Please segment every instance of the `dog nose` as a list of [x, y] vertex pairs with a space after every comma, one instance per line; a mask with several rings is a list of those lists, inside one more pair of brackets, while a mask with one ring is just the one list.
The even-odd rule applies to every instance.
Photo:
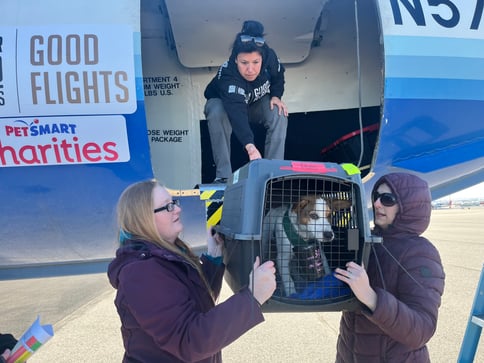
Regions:
[[325, 231], [324, 233], [323, 231], [323, 236], [324, 240], [333, 240], [334, 238], [334, 233], [331, 231]]

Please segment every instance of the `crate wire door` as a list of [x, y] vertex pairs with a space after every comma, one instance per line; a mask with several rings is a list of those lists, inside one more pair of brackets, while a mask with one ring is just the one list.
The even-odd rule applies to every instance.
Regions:
[[[345, 183], [340, 180], [318, 177], [285, 176], [269, 180], [266, 186], [261, 236], [263, 236], [261, 246], [263, 258], [275, 261], [277, 270], [277, 289], [272, 299], [287, 304], [310, 305], [332, 304], [353, 297], [349, 287], [335, 278], [332, 273], [336, 267], [344, 267], [348, 261], [360, 261], [360, 253], [358, 231], [358, 221], [355, 189], [352, 183]], [[327, 214], [315, 213], [313, 203], [323, 203]], [[288, 218], [291, 213], [293, 218]]]

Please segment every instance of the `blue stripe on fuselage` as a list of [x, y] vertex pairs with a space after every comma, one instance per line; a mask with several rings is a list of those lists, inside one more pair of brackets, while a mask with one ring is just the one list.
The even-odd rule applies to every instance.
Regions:
[[476, 166], [469, 165], [470, 169], [479, 167], [479, 159], [484, 157], [484, 130], [482, 124], [484, 101], [457, 100], [409, 99], [390, 99], [385, 101], [383, 121], [381, 125], [378, 158], [382, 164], [422, 172], [429, 172], [456, 165], [475, 160]]
[[385, 36], [385, 99], [423, 99], [446, 100], [475, 100], [480, 101], [484, 100], [484, 40], [441, 37], [392, 36]]
[[417, 78], [386, 78], [384, 94], [386, 99], [424, 99], [447, 100], [467, 100], [484, 101], [484, 81], [476, 80], [465, 80]]

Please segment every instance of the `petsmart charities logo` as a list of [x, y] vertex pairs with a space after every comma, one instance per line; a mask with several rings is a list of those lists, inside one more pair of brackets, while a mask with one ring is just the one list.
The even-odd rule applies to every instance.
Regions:
[[126, 162], [130, 159], [125, 119], [119, 115], [111, 116], [56, 117], [12, 119], [0, 119], [0, 167], [80, 164]]

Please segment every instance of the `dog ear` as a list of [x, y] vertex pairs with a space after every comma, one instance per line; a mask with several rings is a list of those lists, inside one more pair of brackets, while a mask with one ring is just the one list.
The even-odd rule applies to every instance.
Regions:
[[310, 202], [309, 199], [305, 198], [303, 198], [298, 201], [300, 202], [295, 203], [292, 208], [293, 211], [296, 212], [303, 210]]
[[342, 200], [339, 199], [335, 200], [331, 200], [331, 209], [335, 211], [338, 210], [347, 209], [351, 207], [351, 201], [349, 200]]

